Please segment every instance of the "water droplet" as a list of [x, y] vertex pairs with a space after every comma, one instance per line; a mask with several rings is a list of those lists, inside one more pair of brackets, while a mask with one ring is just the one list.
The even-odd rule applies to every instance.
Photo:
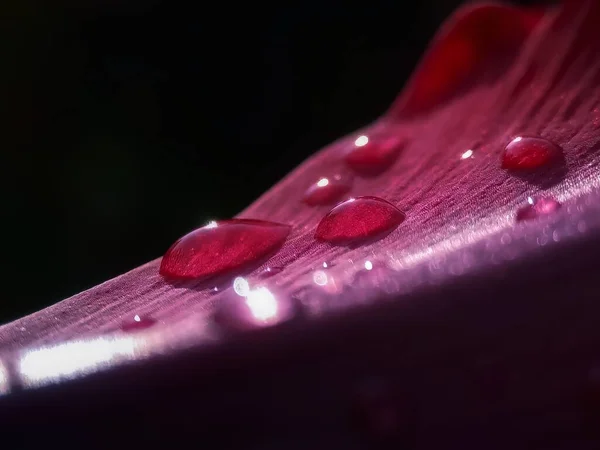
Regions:
[[303, 202], [310, 206], [324, 205], [334, 203], [340, 200], [351, 188], [351, 183], [349, 178], [345, 178], [340, 175], [333, 176], [335, 177], [322, 178], [307, 189], [303, 198]]
[[296, 315], [297, 311], [296, 303], [292, 301], [287, 297], [277, 295], [265, 286], [249, 289], [245, 296], [235, 295], [227, 295], [221, 300], [216, 309], [214, 317], [214, 321], [226, 331], [247, 331], [276, 325], [291, 319]]
[[226, 274], [246, 267], [259, 262], [277, 250], [285, 241], [291, 229], [288, 225], [264, 221], [248, 219], [233, 219], [216, 222], [214, 226], [209, 226], [197, 229], [184, 236], [174, 243], [163, 257], [160, 268], [160, 274], [166, 277], [178, 279], [192, 279]]
[[364, 264], [364, 266], [366, 270], [371, 271], [373, 269], [373, 265], [371, 261], [367, 260]]
[[541, 198], [533, 199], [529, 196], [528, 200], [528, 204], [517, 211], [516, 220], [519, 221], [532, 220], [537, 218], [554, 212], [561, 207], [560, 203], [551, 198]]
[[121, 325], [121, 330], [125, 332], [132, 332], [145, 329], [152, 326], [157, 322], [153, 318], [149, 317], [140, 317], [139, 315], [135, 315], [132, 319], [124, 321]]
[[345, 158], [346, 163], [356, 172], [362, 175], [367, 176], [378, 175], [390, 167], [406, 144], [405, 138], [394, 134], [387, 135], [379, 134], [381, 135], [362, 135], [357, 137], [354, 142], [352, 148], [347, 154]]
[[539, 168], [555, 162], [561, 158], [562, 154], [562, 149], [555, 144], [545, 139], [538, 137], [532, 137], [520, 136], [515, 138], [506, 146], [502, 155], [502, 168], [510, 170], [530, 170]]
[[405, 218], [404, 213], [387, 201], [376, 197], [365, 196], [351, 199], [336, 206], [322, 219], [317, 228], [315, 234], [315, 239], [338, 245], [352, 244], [371, 239], [380, 239], [395, 229]]
[[466, 151], [461, 155], [461, 159], [466, 159], [471, 158], [473, 154], [473, 150], [470, 149]]
[[259, 273], [258, 276], [260, 279], [268, 278], [282, 272], [284, 269], [283, 267], [275, 266], [270, 266], [272, 267], [268, 267]]

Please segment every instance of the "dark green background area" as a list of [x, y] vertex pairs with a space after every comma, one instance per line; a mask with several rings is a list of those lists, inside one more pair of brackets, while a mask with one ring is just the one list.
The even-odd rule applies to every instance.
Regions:
[[177, 237], [209, 219], [233, 216], [321, 146], [373, 120], [387, 108], [402, 87], [435, 30], [459, 2], [451, 0], [340, 2], [326, 0], [298, 5], [209, 3], [174, 1], [99, 1], [90, 2], [64, 2], [58, 6], [25, 1], [10, 1], [0, 6], [2, 21], [0, 28], [2, 123], [1, 149], [2, 255], [0, 323], [34, 311], [160, 256]]

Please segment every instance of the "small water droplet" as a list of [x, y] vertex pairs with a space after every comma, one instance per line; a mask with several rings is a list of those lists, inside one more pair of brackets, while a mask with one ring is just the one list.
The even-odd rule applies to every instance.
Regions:
[[336, 206], [322, 219], [317, 228], [315, 234], [315, 239], [338, 245], [348, 245], [371, 239], [380, 239], [395, 229], [405, 218], [405, 214], [389, 202], [376, 197], [365, 196], [351, 199]]
[[554, 212], [561, 207], [560, 203], [553, 199], [544, 197], [534, 199], [528, 196], [528, 204], [518, 210], [516, 216], [516, 221], [521, 221], [532, 220], [537, 218]]
[[177, 279], [192, 279], [226, 274], [257, 263], [277, 250], [283, 245], [291, 229], [288, 225], [264, 221], [248, 219], [232, 219], [217, 222], [213, 225], [197, 229], [184, 236], [174, 243], [163, 257], [160, 268], [160, 274], [166, 277]]
[[366, 270], [371, 271], [373, 269], [373, 265], [371, 261], [367, 260], [364, 264], [364, 266]]
[[562, 149], [554, 143], [540, 137], [519, 136], [515, 138], [506, 146], [502, 155], [502, 168], [510, 170], [530, 170], [539, 168], [555, 162], [561, 158], [562, 154]]
[[136, 314], [132, 319], [124, 321], [121, 325], [121, 330], [125, 332], [132, 332], [140, 330], [146, 329], [154, 325], [156, 322], [153, 318], [149, 317], [141, 317]]
[[266, 287], [256, 287], [248, 290], [245, 296], [235, 295], [225, 295], [217, 306], [213, 320], [226, 331], [247, 331], [276, 325], [291, 319], [298, 313], [296, 303], [285, 296], [277, 295]]
[[466, 159], [471, 158], [473, 154], [473, 150], [470, 149], [466, 151], [461, 155], [461, 159]]
[[344, 195], [350, 191], [351, 187], [351, 181], [349, 177], [342, 177], [340, 174], [332, 177], [322, 178], [307, 189], [304, 195], [303, 200], [304, 203], [310, 206], [324, 205], [334, 203], [340, 200]]
[[354, 140], [352, 148], [346, 155], [345, 160], [349, 167], [361, 175], [367, 176], [378, 175], [390, 167], [396, 159], [402, 149], [406, 146], [406, 142], [404, 138], [400, 136], [392, 134], [387, 135], [383, 134], [378, 134], [374, 135], [360, 135]]
[[259, 273], [258, 276], [261, 279], [268, 278], [282, 272], [284, 269], [283, 267], [275, 266], [270, 266], [272, 267], [268, 267]]

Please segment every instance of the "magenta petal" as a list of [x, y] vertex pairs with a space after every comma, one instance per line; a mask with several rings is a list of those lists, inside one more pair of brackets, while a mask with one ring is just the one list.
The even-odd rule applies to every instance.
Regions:
[[[361, 424], [367, 433], [406, 439], [403, 427], [417, 435], [416, 446], [404, 441], [392, 448], [586, 448], [578, 444], [596, 444], [585, 436], [581, 417], [591, 413], [592, 431], [599, 426], [595, 395], [589, 394], [588, 373], [598, 363], [600, 302], [597, 278], [600, 228], [600, 62], [600, 2], [578, 1], [541, 15], [503, 6], [467, 6], [456, 13], [443, 27], [408, 85], [386, 117], [315, 154], [241, 213], [239, 218], [214, 228], [195, 231], [178, 242], [162, 261], [154, 261], [39, 312], [0, 327], [0, 422], [6, 435], [15, 423], [64, 424], [70, 433], [95, 423], [104, 427], [93, 435], [102, 438], [106, 422], [123, 426], [137, 439], [138, 425], [159, 433], [165, 424], [186, 424], [224, 440], [224, 423], [245, 440], [254, 433], [258, 449], [264, 436], [336, 437], [329, 430], [341, 430], [340, 446], [356, 442], [343, 421], [357, 385], [381, 371], [384, 390], [363, 411]], [[328, 214], [299, 201], [307, 189], [327, 171], [355, 170], [347, 150], [358, 135], [410, 136], [410, 142], [388, 160], [370, 152], [361, 162], [377, 161], [378, 176], [356, 178], [352, 191], [357, 200], [339, 205]], [[519, 134], [542, 137], [560, 149], [566, 172], [550, 183], [537, 183], [502, 168], [503, 148]], [[306, 311], [307, 323], [284, 320], [272, 329], [267, 322], [279, 311], [268, 298], [253, 314], [243, 281], [209, 284], [167, 282], [158, 272], [188, 278], [234, 273], [249, 265], [245, 280], [296, 302]], [[138, 311], [150, 311], [162, 325], [143, 333], [115, 333], [122, 319]], [[560, 199], [562, 207], [549, 203], [518, 213], [527, 196]], [[247, 332], [242, 337], [222, 332], [222, 320]], [[74, 408], [57, 419], [57, 397]], [[537, 217], [541, 211], [549, 218], [517, 226], [514, 219]], [[234, 291], [242, 293], [232, 307], [224, 300]], [[121, 401], [120, 417], [105, 402]], [[30, 388], [63, 382], [55, 391]], [[268, 267], [285, 268], [265, 278]], [[544, 151], [534, 165], [549, 162]], [[173, 432], [164, 439], [170, 443], [181, 435]], [[248, 221], [247, 216], [270, 222]]]

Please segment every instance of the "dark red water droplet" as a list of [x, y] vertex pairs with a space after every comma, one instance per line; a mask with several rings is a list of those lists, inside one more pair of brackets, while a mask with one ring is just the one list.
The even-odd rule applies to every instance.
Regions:
[[533, 220], [541, 216], [553, 213], [561, 207], [560, 203], [551, 198], [541, 198], [533, 199], [529, 198], [528, 200], [529, 204], [521, 208], [517, 211], [516, 218], [517, 221]]
[[406, 144], [406, 140], [400, 136], [391, 134], [387, 135], [382, 134], [368, 135], [359, 135], [353, 142], [351, 150], [346, 154], [345, 161], [354, 171], [361, 175], [366, 176], [378, 175], [390, 167]]
[[336, 175], [332, 177], [322, 178], [306, 190], [303, 198], [303, 202], [311, 206], [324, 205], [334, 203], [340, 200], [344, 194], [350, 191], [351, 185], [349, 178]]
[[290, 300], [287, 296], [278, 294], [265, 287], [248, 288], [244, 295], [238, 295], [234, 290], [230, 290], [218, 303], [213, 319], [224, 331], [232, 332], [248, 331], [278, 325], [295, 317], [298, 311], [296, 303]]
[[207, 226], [195, 230], [177, 240], [165, 254], [162, 260], [160, 268], [160, 274], [166, 277], [178, 279], [193, 279], [227, 274], [233, 271], [242, 269], [259, 261], [278, 249], [285, 241], [291, 229], [288, 225], [264, 221], [248, 219], [233, 219], [217, 222], [212, 222]]
[[539, 168], [550, 164], [560, 159], [562, 155], [562, 149], [555, 144], [545, 139], [538, 137], [519, 136], [515, 138], [506, 146], [502, 155], [502, 168], [510, 170], [530, 170]]
[[315, 239], [338, 245], [351, 244], [370, 239], [381, 238], [395, 229], [405, 218], [404, 213], [387, 201], [376, 197], [365, 196], [348, 200], [336, 206], [322, 219], [317, 228], [315, 234]]
[[121, 324], [121, 330], [125, 332], [131, 332], [146, 329], [154, 325], [156, 322], [153, 318], [149, 317], [140, 317], [139, 315], [135, 315], [131, 320], [127, 320]]

